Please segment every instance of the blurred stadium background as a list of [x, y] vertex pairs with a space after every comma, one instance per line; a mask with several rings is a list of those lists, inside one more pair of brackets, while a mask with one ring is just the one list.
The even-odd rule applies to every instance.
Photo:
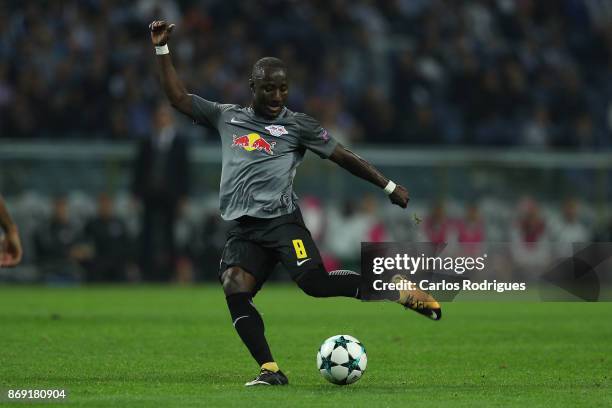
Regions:
[[[86, 281], [130, 281], [153, 280], [139, 265], [143, 209], [133, 193], [135, 159], [140, 144], [161, 132], [154, 112], [164, 97], [156, 77], [156, 67], [148, 30], [149, 21], [162, 18], [177, 24], [170, 46], [179, 75], [190, 91], [211, 100], [249, 104], [247, 81], [252, 63], [264, 55], [276, 55], [288, 62], [291, 84], [289, 107], [320, 119], [335, 137], [378, 166], [385, 174], [408, 187], [412, 200], [407, 212], [391, 206], [380, 191], [310, 154], [297, 173], [296, 187], [306, 219], [330, 266], [347, 267], [358, 262], [360, 241], [410, 240], [478, 242], [513, 242], [516, 258], [542, 262], [554, 252], [553, 242], [612, 241], [611, 205], [612, 169], [612, 2], [608, 0], [495, 0], [289, 1], [267, 0], [249, 2], [148, 0], [132, 1], [4, 1], [0, 3], [0, 188], [22, 232], [26, 254], [22, 267], [0, 271], [0, 280], [75, 283]], [[220, 251], [226, 237], [216, 209], [221, 157], [216, 135], [176, 115], [176, 133], [189, 144], [189, 192], [174, 229], [177, 249], [170, 272], [161, 279], [188, 283], [215, 279]], [[164, 246], [154, 239], [152, 258], [163, 257]]]

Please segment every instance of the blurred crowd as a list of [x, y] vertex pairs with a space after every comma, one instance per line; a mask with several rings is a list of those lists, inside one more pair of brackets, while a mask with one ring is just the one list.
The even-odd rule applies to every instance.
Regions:
[[[191, 201], [177, 209], [177, 221], [168, 237], [163, 229], [153, 233], [145, 229], [146, 218], [142, 204], [132, 197], [113, 197], [103, 192], [97, 198], [75, 193], [53, 197], [19, 197], [11, 202], [22, 233], [25, 255], [23, 268], [31, 268], [31, 275], [19, 270], [11, 279], [44, 281], [50, 283], [107, 282], [171, 282], [186, 283], [217, 280], [219, 261], [229, 224], [219, 219], [215, 201]], [[324, 202], [313, 196], [304, 197], [300, 203], [304, 219], [320, 249], [327, 270], [346, 268], [360, 270], [360, 242], [430, 242], [436, 244], [471, 244], [466, 247], [472, 256], [480, 256], [494, 245], [503, 244], [504, 267], [515, 267], [523, 273], [539, 273], [555, 259], [572, 254], [572, 243], [612, 242], [612, 222], [607, 225], [597, 225], [593, 208], [571, 197], [556, 205], [546, 204], [526, 196], [515, 203], [506, 203], [490, 199], [467, 203], [443, 200], [412, 206], [409, 210], [391, 209], [381, 196], [366, 195], [360, 200], [349, 200], [340, 203]], [[276, 272], [275, 278], [287, 280], [289, 274]]]
[[[152, 19], [165, 19], [177, 24], [170, 47], [178, 72], [190, 91], [213, 100], [243, 104], [249, 103], [247, 80], [252, 64], [263, 55], [275, 55], [288, 62], [291, 84], [289, 107], [316, 116], [343, 143], [402, 143], [424, 145], [482, 145], [589, 150], [612, 147], [612, 4], [605, 0], [391, 0], [387, 1], [359, 0], [302, 1], [268, 0], [235, 2], [220, 0], [181, 1], [169, 0], [70, 0], [62, 1], [0, 1], [0, 136], [16, 138], [51, 137], [109, 138], [117, 141], [147, 136], [155, 106], [162, 97], [147, 26]], [[183, 121], [183, 132], [195, 137], [203, 131]]]

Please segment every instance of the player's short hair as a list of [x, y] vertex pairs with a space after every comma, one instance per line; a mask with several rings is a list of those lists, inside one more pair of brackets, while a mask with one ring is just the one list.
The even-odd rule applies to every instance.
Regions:
[[270, 69], [281, 69], [287, 71], [286, 65], [281, 59], [274, 57], [265, 57], [260, 59], [253, 65], [251, 77], [252, 80], [259, 79], [263, 79], [265, 70]]

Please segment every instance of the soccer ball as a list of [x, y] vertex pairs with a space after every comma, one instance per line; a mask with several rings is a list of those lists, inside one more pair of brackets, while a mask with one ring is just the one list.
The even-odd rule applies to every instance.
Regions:
[[317, 354], [317, 367], [323, 377], [334, 384], [345, 385], [353, 383], [360, 379], [365, 371], [367, 364], [367, 357], [365, 347], [355, 338], [349, 335], [336, 335], [325, 340], [321, 346]]

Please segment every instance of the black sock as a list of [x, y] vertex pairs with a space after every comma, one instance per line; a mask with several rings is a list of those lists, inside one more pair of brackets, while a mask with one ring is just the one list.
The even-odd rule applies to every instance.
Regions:
[[252, 303], [252, 294], [244, 292], [227, 296], [226, 299], [234, 327], [254, 358], [260, 366], [266, 363], [274, 361], [269, 347], [264, 334], [264, 323], [259, 313]]
[[360, 295], [359, 291], [361, 283], [361, 277], [359, 273], [348, 270], [336, 270], [328, 272], [322, 267], [318, 269], [309, 270], [296, 279], [298, 286], [307, 294], [314, 297], [335, 297], [339, 296], [350, 297], [360, 299]]
[[361, 281], [361, 275], [355, 271], [347, 270], [334, 270], [327, 272], [333, 285], [334, 285], [342, 292], [342, 296], [351, 297], [361, 299], [360, 291]]

